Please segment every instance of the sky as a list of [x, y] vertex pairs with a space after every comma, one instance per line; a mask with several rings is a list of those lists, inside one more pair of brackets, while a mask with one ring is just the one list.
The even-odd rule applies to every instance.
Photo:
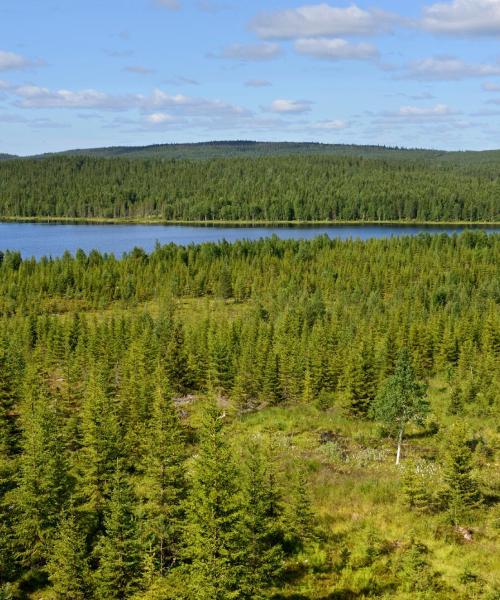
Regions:
[[415, 0], [370, 0], [317, 2], [272, 0], [0, 0], [0, 152], [24, 155], [75, 148], [234, 139], [273, 141], [309, 141], [452, 149], [488, 149], [500, 147], [500, 0], [445, 0], [438, 2]]

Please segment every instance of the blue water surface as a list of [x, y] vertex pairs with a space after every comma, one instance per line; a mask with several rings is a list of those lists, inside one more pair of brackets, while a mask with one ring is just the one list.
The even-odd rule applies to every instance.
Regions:
[[[162, 244], [171, 243], [183, 245], [224, 240], [231, 242], [244, 239], [253, 240], [274, 235], [284, 239], [309, 239], [326, 234], [331, 238], [344, 239], [359, 239], [388, 238], [396, 236], [413, 235], [423, 232], [432, 233], [456, 233], [468, 228], [464, 226], [410, 225], [342, 225], [308, 226], [201, 226], [167, 225], [30, 223], [0, 222], [0, 250], [11, 250], [20, 251], [23, 258], [49, 256], [55, 257], [60, 256], [66, 251], [74, 254], [78, 248], [88, 252], [95, 248], [102, 253], [112, 253], [119, 256], [137, 246], [151, 252], [157, 242]], [[479, 227], [488, 232], [500, 232], [500, 226], [493, 225]]]

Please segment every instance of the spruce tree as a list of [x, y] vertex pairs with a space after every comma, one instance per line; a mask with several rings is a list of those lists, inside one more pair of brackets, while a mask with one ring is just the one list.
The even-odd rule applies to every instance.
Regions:
[[125, 449], [120, 446], [120, 428], [115, 404], [106, 394], [102, 375], [98, 371], [96, 367], [92, 367], [83, 402], [81, 423], [82, 437], [82, 447], [79, 452], [78, 469], [78, 495], [83, 508], [87, 513], [95, 528], [101, 520], [103, 507], [110, 494], [110, 484], [116, 465], [117, 458], [121, 456]]
[[238, 486], [238, 473], [234, 462], [232, 450], [227, 441], [224, 429], [224, 415], [219, 411], [214, 402], [210, 402], [204, 412], [203, 424], [200, 433], [200, 444], [191, 474], [191, 487], [188, 504], [188, 515], [186, 537], [186, 552], [190, 565], [190, 591], [189, 598], [193, 600], [228, 600], [242, 597], [240, 586], [243, 569], [244, 543], [242, 537], [243, 521], [241, 496]]
[[61, 520], [59, 521], [57, 535], [51, 549], [47, 566], [47, 570], [52, 587], [52, 591], [56, 600], [65, 600], [69, 598], [73, 600], [86, 600], [91, 596], [90, 575], [85, 538], [76, 521], [74, 514], [70, 513], [62, 516]]
[[245, 540], [244, 559], [244, 573], [241, 586], [247, 598], [256, 599], [264, 597], [266, 590], [277, 583], [282, 572], [284, 556], [283, 545], [284, 536], [283, 527], [283, 502], [277, 482], [277, 477], [272, 468], [270, 461], [259, 444], [251, 443], [248, 448], [245, 464], [244, 483], [244, 536]]
[[141, 503], [141, 534], [144, 546], [150, 548], [154, 569], [160, 576], [179, 560], [181, 547], [185, 497], [186, 493], [185, 465], [186, 453], [184, 433], [172, 399], [168, 384], [158, 368], [153, 400], [152, 413], [147, 430], [145, 449], [141, 466], [142, 474], [139, 492]]
[[18, 443], [19, 428], [14, 410], [18, 401], [18, 394], [12, 366], [6, 353], [0, 347], [0, 460], [5, 460], [16, 452]]
[[473, 466], [472, 461], [473, 455], [469, 443], [469, 436], [466, 428], [463, 423], [458, 422], [453, 426], [447, 439], [447, 451], [444, 469], [444, 477], [447, 485], [448, 499], [448, 514], [451, 521], [458, 525], [464, 520], [470, 518], [471, 512], [481, 506], [481, 496], [478, 485], [472, 476]]
[[118, 460], [113, 478], [111, 496], [105, 507], [104, 532], [99, 541], [95, 550], [98, 564], [95, 574], [95, 595], [99, 598], [105, 598], [111, 600], [121, 600], [131, 595], [139, 586], [142, 574], [142, 549], [139, 542], [137, 527], [137, 519], [135, 514], [136, 502], [129, 481], [130, 476], [124, 472], [121, 464]]
[[370, 347], [367, 343], [363, 343], [358, 349], [351, 353], [346, 365], [343, 378], [343, 384], [347, 411], [351, 415], [362, 418], [367, 416], [376, 394], [376, 376], [373, 353]]
[[432, 499], [429, 487], [429, 482], [422, 472], [421, 467], [414, 461], [408, 461], [405, 467], [403, 479], [403, 493], [406, 506], [412, 510], [419, 513], [426, 513], [430, 508], [432, 503]]
[[21, 406], [21, 424], [22, 434], [17, 487], [7, 493], [8, 502], [12, 504], [16, 516], [15, 533], [22, 561], [27, 566], [35, 568], [42, 566], [47, 557], [49, 545], [59, 518], [59, 514], [65, 501], [68, 490], [68, 480], [66, 472], [66, 461], [63, 455], [56, 410], [46, 387], [43, 371], [36, 357], [34, 363], [28, 370]]

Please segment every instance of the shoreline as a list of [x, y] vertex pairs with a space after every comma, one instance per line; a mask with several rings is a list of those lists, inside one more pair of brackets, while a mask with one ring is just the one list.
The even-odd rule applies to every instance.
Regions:
[[36, 217], [0, 216], [0, 223], [76, 224], [141, 225], [166, 225], [212, 227], [305, 227], [322, 226], [326, 227], [345, 226], [418, 226], [447, 227], [451, 226], [494, 227], [500, 226], [500, 221], [432, 221], [410, 220], [287, 220], [279, 221], [263, 220], [170, 220], [157, 217], [133, 218], [124, 217], [116, 218], [94, 217], [56, 217], [52, 216]]

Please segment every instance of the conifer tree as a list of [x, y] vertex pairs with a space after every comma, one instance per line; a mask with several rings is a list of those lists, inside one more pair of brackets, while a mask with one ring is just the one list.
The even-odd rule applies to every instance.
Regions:
[[360, 347], [351, 354], [346, 365], [343, 380], [343, 384], [346, 398], [347, 410], [351, 415], [358, 417], [366, 417], [369, 412], [371, 404], [375, 397], [376, 393], [376, 373], [374, 367], [374, 359], [372, 350], [367, 343], [363, 343]]
[[47, 568], [54, 596], [58, 600], [65, 600], [69, 598], [73, 600], [86, 600], [91, 596], [90, 573], [86, 544], [84, 536], [77, 523], [74, 514], [70, 513], [62, 516], [58, 524], [57, 535], [51, 549], [48, 561]]
[[140, 486], [141, 508], [141, 535], [145, 547], [151, 548], [154, 568], [159, 575], [163, 575], [165, 571], [179, 560], [181, 547], [184, 510], [184, 503], [186, 492], [185, 465], [186, 452], [183, 430], [171, 397], [167, 381], [158, 369], [153, 400], [152, 412], [147, 431], [147, 441], [142, 463], [142, 481]]
[[186, 538], [187, 545], [186, 552], [190, 565], [190, 600], [227, 600], [241, 598], [240, 583], [243, 572], [244, 543], [242, 537], [243, 520], [241, 495], [237, 485], [238, 475], [233, 459], [233, 453], [226, 439], [224, 428], [224, 416], [212, 401], [205, 409], [200, 438], [200, 444], [192, 472], [188, 509], [188, 516]]
[[285, 516], [286, 538], [288, 543], [293, 550], [300, 548], [315, 537], [314, 526], [314, 518], [312, 508], [310, 485], [305, 470], [300, 467], [295, 470], [291, 477], [288, 502], [285, 508]]
[[245, 466], [244, 499], [244, 535], [245, 539], [244, 560], [244, 573], [241, 586], [244, 590], [246, 597], [253, 599], [263, 598], [264, 591], [277, 582], [283, 568], [284, 553], [283, 548], [283, 502], [278, 488], [276, 475], [273, 471], [269, 461], [260, 445], [254, 442], [249, 445]]
[[21, 423], [22, 433], [18, 480], [18, 486], [7, 494], [15, 509], [16, 516], [15, 535], [21, 550], [22, 563], [35, 568], [41, 566], [46, 559], [50, 540], [56, 526], [68, 489], [65, 460], [59, 435], [60, 430], [57, 419], [55, 407], [49, 396], [40, 364], [35, 357], [33, 365], [28, 370], [21, 407]]
[[448, 513], [451, 521], [455, 524], [459, 524], [464, 519], [470, 518], [471, 511], [481, 506], [481, 496], [477, 482], [473, 479], [472, 451], [469, 445], [469, 436], [464, 424], [458, 422], [452, 428], [447, 443], [447, 451], [444, 476], [448, 493]]
[[411, 362], [408, 350], [404, 348], [399, 355], [394, 374], [387, 380], [381, 392], [377, 397], [372, 408], [372, 415], [377, 419], [383, 422], [396, 433], [398, 441], [396, 459], [396, 464], [399, 464], [403, 437], [405, 427], [412, 421], [421, 422], [430, 407], [426, 398], [426, 387], [417, 381]]
[[117, 410], [115, 405], [104, 391], [103, 375], [98, 372], [96, 367], [92, 367], [84, 398], [82, 410], [81, 428], [82, 432], [82, 446], [79, 451], [78, 470], [78, 495], [84, 511], [88, 513], [89, 518], [93, 523], [91, 527], [98, 527], [102, 520], [102, 510], [106, 501], [110, 494], [110, 484], [116, 465], [116, 461], [126, 450], [120, 442], [120, 427], [117, 416]]
[[268, 354], [266, 362], [265, 369], [263, 376], [263, 380], [261, 396], [264, 402], [271, 405], [279, 404], [283, 398], [282, 392], [280, 386], [280, 366], [278, 354], [271, 350]]
[[5, 460], [15, 452], [18, 440], [19, 430], [14, 409], [18, 400], [18, 395], [13, 370], [7, 355], [0, 347], [0, 460]]
[[129, 483], [129, 476], [124, 472], [121, 464], [118, 460], [113, 478], [111, 496], [105, 507], [104, 532], [99, 541], [95, 550], [95, 554], [98, 560], [98, 566], [95, 572], [95, 595], [99, 598], [105, 598], [111, 600], [121, 600], [128, 597], [138, 588], [142, 574], [142, 550], [139, 542], [135, 512], [136, 502]]
[[425, 513], [430, 507], [431, 503], [431, 499], [428, 481], [421, 471], [419, 465], [414, 461], [408, 461], [405, 467], [403, 479], [403, 491], [405, 503], [409, 508], [419, 513]]

